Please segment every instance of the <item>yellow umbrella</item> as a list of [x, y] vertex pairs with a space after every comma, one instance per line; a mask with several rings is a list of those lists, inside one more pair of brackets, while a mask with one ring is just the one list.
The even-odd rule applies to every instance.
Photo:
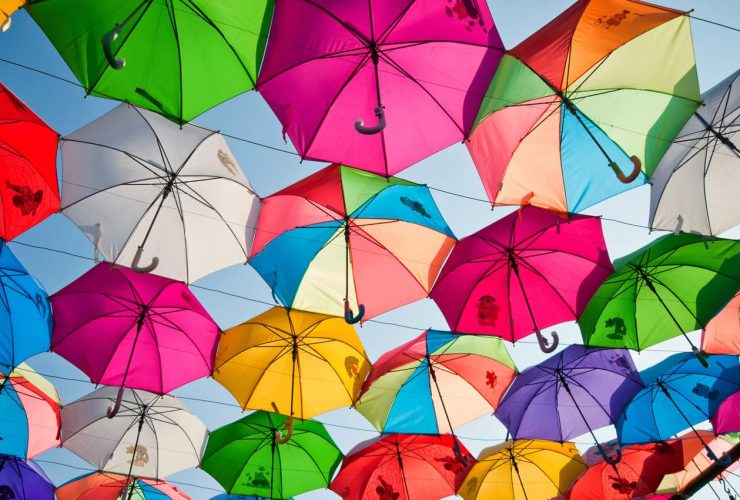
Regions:
[[588, 467], [573, 443], [567, 442], [563, 443], [541, 440], [522, 439], [507, 441], [499, 445], [484, 449], [480, 454], [478, 460], [458, 490], [458, 494], [466, 500], [495, 498], [499, 500], [519, 500], [552, 498], [563, 495], [574, 480]]
[[25, 4], [25, 0], [0, 0], [0, 24], [2, 31], [6, 31], [10, 27], [11, 21], [10, 16], [18, 9]]
[[275, 307], [249, 321], [225, 331], [220, 341], [214, 371], [214, 378], [230, 391], [244, 409], [266, 410], [302, 419], [306, 419], [330, 410], [354, 404], [362, 384], [371, 366], [363, 347], [353, 327], [342, 318], [320, 314]]

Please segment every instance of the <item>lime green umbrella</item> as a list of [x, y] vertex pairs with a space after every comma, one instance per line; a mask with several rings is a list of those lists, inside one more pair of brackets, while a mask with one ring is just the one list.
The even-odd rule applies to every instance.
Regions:
[[685, 336], [702, 362], [707, 362], [685, 333], [702, 328], [740, 290], [740, 243], [732, 240], [711, 239], [691, 234], [672, 234], [661, 237], [643, 248], [614, 262], [615, 272], [605, 281], [592, 298], [578, 321], [586, 346], [625, 347], [638, 351], [681, 334]]
[[28, 0], [27, 10], [57, 48], [65, 61], [89, 94], [126, 101], [162, 114], [180, 123], [186, 122], [222, 102], [253, 88], [264, 51], [275, 0], [121, 0], [111, 1], [89, 0]]
[[286, 416], [262, 411], [257, 411], [233, 423], [211, 432], [200, 467], [217, 480], [230, 495], [254, 495], [271, 498], [283, 499], [316, 489], [327, 487], [343, 456], [322, 424], [313, 420], [295, 421]]

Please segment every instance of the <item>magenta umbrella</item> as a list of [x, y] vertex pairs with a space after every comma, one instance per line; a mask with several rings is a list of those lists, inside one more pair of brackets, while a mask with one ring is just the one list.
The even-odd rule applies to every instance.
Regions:
[[478, 0], [283, 0], [277, 2], [268, 44], [257, 87], [275, 113], [302, 158], [339, 162], [386, 176], [393, 175], [423, 158], [467, 137], [490, 80], [505, 50], [485, 1]]
[[[184, 283], [155, 275], [138, 273], [129, 269], [101, 262], [81, 277], [53, 295], [51, 301], [55, 319], [51, 350], [62, 356], [88, 375], [93, 383], [140, 389], [163, 394], [197, 378], [209, 375], [212, 371], [220, 329]], [[110, 411], [112, 416], [120, 403], [121, 389], [116, 407]]]
[[580, 314], [596, 290], [613, 270], [607, 251], [599, 218], [579, 215], [565, 216], [532, 206], [527, 206], [459, 241], [453, 250], [430, 294], [440, 308], [452, 330], [456, 332], [495, 335], [513, 342], [535, 332], [543, 352], [552, 352], [559, 343], [555, 331], [551, 342], [541, 335], [540, 329], [574, 319]]

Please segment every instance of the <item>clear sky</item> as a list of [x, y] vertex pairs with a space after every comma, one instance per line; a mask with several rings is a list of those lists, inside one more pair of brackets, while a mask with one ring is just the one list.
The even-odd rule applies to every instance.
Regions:
[[[116, 106], [116, 102], [95, 98], [84, 99], [84, 92], [77, 87], [0, 61], [0, 80], [64, 136]], [[222, 104], [195, 120], [197, 124], [291, 151], [292, 145], [282, 143], [281, 126], [258, 93], [250, 92]], [[229, 139], [229, 146], [258, 193], [265, 196], [325, 166], [315, 162], [299, 163], [297, 156]], [[424, 300], [378, 317], [378, 321], [400, 323], [413, 329], [371, 322], [357, 329], [371, 359], [419, 334], [420, 330], [430, 327], [445, 329], [445, 322], [431, 300]], [[465, 146], [457, 144], [404, 171], [400, 177], [476, 198], [486, 198]], [[703, 92], [740, 67], [740, 33], [699, 21], [691, 21], [701, 88]], [[16, 13], [10, 31], [0, 34], [0, 58], [12, 60], [74, 81], [74, 77], [49, 42], [25, 12]], [[506, 48], [514, 46], [572, 3], [564, 0], [488, 0]], [[91, 268], [91, 261], [12, 244], [13, 251], [51, 294]], [[184, 400], [211, 430], [238, 419], [241, 414], [228, 392], [214, 381], [206, 378], [174, 391], [177, 396], [215, 401], [219, 403]], [[489, 204], [435, 192], [435, 199], [454, 232], [461, 238], [504, 216], [510, 210], [490, 208]], [[71, 221], [58, 214], [19, 237], [17, 241], [92, 256], [92, 246]], [[254, 270], [246, 266], [235, 266], [202, 279], [196, 284], [272, 303], [270, 291]], [[194, 292], [224, 330], [264, 311], [267, 305], [195, 288]], [[643, 186], [589, 209], [587, 213], [645, 226], [648, 218], [649, 187]], [[86, 379], [82, 373], [67, 362], [49, 353], [33, 357], [30, 364], [42, 373], [49, 374], [66, 403], [93, 390], [92, 384], [59, 378]], [[355, 410], [343, 409], [319, 416], [344, 452], [361, 441], [378, 435]], [[607, 221], [603, 223], [610, 254], [613, 259], [635, 250], [657, 236], [642, 228]], [[678, 9], [696, 9], [694, 15], [740, 27], [740, 2], [734, 0], [672, 1], [665, 4]], [[507, 433], [494, 417], [485, 416], [457, 431], [473, 454], [502, 440]], [[88, 471], [91, 467], [68, 451], [56, 448], [39, 456], [41, 464], [57, 484]], [[220, 486], [203, 471], [195, 469], [176, 474], [169, 478], [196, 499], [208, 498], [221, 492]], [[687, 350], [685, 340], [678, 338], [635, 357], [639, 367], [649, 366], [676, 350]], [[520, 343], [509, 349], [520, 370], [545, 358], [534, 343]], [[563, 344], [580, 342], [578, 328], [572, 323], [558, 327]], [[304, 499], [336, 498], [332, 492], [324, 490], [300, 496]], [[613, 430], [598, 431], [600, 438], [613, 438]], [[585, 436], [575, 440], [585, 449], [591, 440]], [[716, 498], [707, 488], [697, 498]], [[732, 482], [740, 490], [740, 479]], [[739, 236], [736, 230], [725, 236]]]

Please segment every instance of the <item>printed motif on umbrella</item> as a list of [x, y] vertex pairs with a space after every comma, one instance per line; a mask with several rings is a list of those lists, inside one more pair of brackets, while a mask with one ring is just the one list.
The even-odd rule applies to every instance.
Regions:
[[448, 17], [455, 17], [462, 21], [469, 20], [467, 23], [466, 30], [470, 32], [477, 24], [484, 33], [487, 33], [484, 20], [481, 18], [477, 0], [447, 0], [448, 4], [445, 8], [445, 11]]

